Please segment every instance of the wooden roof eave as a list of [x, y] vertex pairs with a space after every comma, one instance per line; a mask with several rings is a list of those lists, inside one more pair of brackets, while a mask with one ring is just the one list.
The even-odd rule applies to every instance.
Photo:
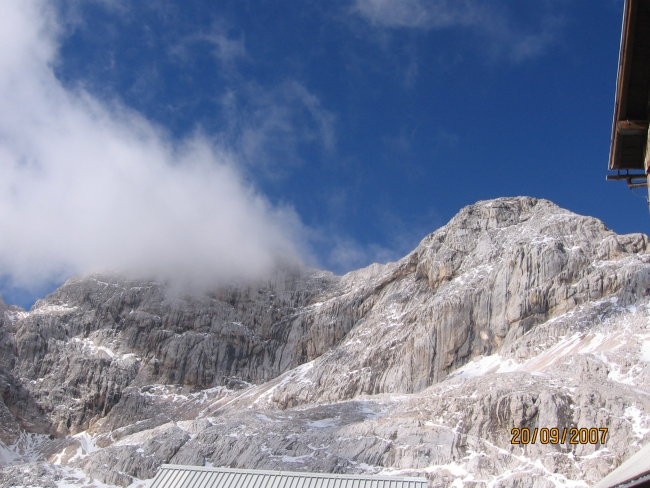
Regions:
[[608, 169], [611, 170], [619, 169], [615, 162], [615, 155], [618, 142], [617, 131], [618, 122], [624, 112], [623, 104], [627, 95], [627, 85], [626, 81], [631, 67], [627, 53], [630, 35], [631, 18], [634, 5], [630, 0], [626, 0], [624, 6], [624, 12], [621, 33], [619, 56], [617, 79], [615, 97], [615, 105], [613, 117]]
[[648, 127], [650, 118], [650, 49], [650, 31], [647, 27], [650, 23], [650, 0], [626, 0], [623, 18], [613, 124], [608, 169], [613, 170], [639, 171], [644, 175], [649, 164], [647, 146]]

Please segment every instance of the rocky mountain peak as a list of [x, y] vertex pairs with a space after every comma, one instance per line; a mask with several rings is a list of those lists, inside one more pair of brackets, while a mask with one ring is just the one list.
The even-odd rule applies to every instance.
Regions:
[[569, 258], [580, 259], [579, 265], [587, 266], [598, 260], [607, 260], [627, 254], [646, 252], [648, 248], [648, 238], [643, 234], [618, 236], [597, 219], [578, 215], [563, 209], [549, 201], [527, 197], [513, 197], [478, 202], [463, 209], [447, 224], [424, 239], [415, 251], [418, 255], [420, 273], [427, 276], [433, 286], [441, 281], [450, 279], [459, 271], [474, 269], [486, 264], [494, 265], [503, 261], [506, 256], [516, 259], [517, 255], [526, 255], [530, 261], [537, 261], [545, 274], [537, 277], [538, 282], [543, 282], [557, 271], [564, 268]]

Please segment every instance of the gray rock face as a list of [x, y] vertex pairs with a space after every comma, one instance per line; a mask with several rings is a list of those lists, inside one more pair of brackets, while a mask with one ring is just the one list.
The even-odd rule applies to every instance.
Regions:
[[595, 219], [575, 215], [560, 209], [549, 202], [523, 198], [484, 202], [464, 209], [444, 227], [425, 238], [415, 251], [399, 262], [376, 269], [371, 267], [343, 277], [342, 287], [357, 290], [367, 283], [374, 292], [366, 294], [355, 291], [361, 314], [354, 328], [332, 353], [319, 358], [308, 374], [304, 386], [290, 383], [274, 392], [274, 398], [280, 406], [291, 406], [303, 401], [335, 401], [366, 393], [413, 393], [439, 382], [473, 357], [492, 354], [511, 345], [534, 327], [580, 306], [606, 297], [615, 298], [622, 307], [650, 294], [650, 262], [646, 235], [616, 236]]
[[[479, 486], [553, 486], [598, 480], [650, 439], [650, 331], [650, 247], [645, 234], [616, 235], [596, 219], [575, 215], [547, 201], [521, 197], [484, 201], [465, 208], [445, 226], [426, 237], [412, 253], [395, 263], [376, 265], [340, 277], [305, 269], [280, 270], [265, 283], [233, 285], [202, 297], [173, 296], [163, 284], [100, 275], [72, 280], [27, 312], [0, 304], [0, 462], [0, 486], [7, 486], [21, 462], [36, 462], [44, 484], [66, 477], [81, 484], [93, 479], [122, 486], [151, 477], [164, 462], [278, 469], [416, 474], [429, 476], [433, 487], [461, 481]], [[606, 442], [512, 444], [513, 428], [534, 430], [590, 428], [608, 429]]]
[[290, 323], [300, 321], [300, 311], [305, 304], [333, 282], [334, 278], [324, 273], [300, 274], [295, 271], [277, 273], [272, 281], [254, 286], [233, 287], [202, 298], [168, 296], [160, 284], [129, 281], [115, 277], [98, 276], [70, 281], [45, 300], [37, 302], [31, 312], [19, 314], [15, 326], [15, 370], [22, 378], [37, 378], [28, 387], [60, 434], [75, 433], [86, 429], [94, 422], [106, 416], [119, 401], [125, 388], [131, 385], [176, 384], [197, 388], [265, 381], [309, 359], [300, 341], [290, 335]]
[[14, 374], [15, 359], [16, 355], [14, 335], [15, 331], [14, 322], [24, 311], [17, 307], [6, 305], [0, 298], [0, 442], [4, 444], [13, 444], [17, 442], [22, 432], [35, 432], [43, 434], [52, 434], [52, 429], [42, 409], [34, 399], [31, 393]]

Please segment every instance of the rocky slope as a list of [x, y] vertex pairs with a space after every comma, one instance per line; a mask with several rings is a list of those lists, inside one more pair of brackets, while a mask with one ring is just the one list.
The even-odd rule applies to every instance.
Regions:
[[[650, 440], [650, 247], [645, 234], [616, 235], [596, 219], [575, 215], [547, 201], [522, 197], [484, 201], [465, 208], [445, 226], [426, 237], [412, 253], [395, 263], [373, 266], [339, 277], [319, 271], [295, 269], [279, 271], [268, 282], [228, 287], [202, 297], [175, 296], [160, 283], [131, 281], [115, 276], [93, 276], [70, 281], [27, 312], [0, 303], [0, 464], [0, 486], [100, 483], [127, 485], [151, 477], [164, 462], [278, 469], [414, 474], [428, 475], [432, 486], [585, 486], [601, 477]], [[607, 437], [593, 444], [547, 443], [511, 444], [513, 428], [553, 428], [607, 428]]]

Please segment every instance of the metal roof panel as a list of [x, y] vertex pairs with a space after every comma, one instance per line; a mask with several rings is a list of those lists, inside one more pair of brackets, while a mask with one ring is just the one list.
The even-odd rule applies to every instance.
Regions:
[[379, 488], [427, 488], [427, 478], [357, 475], [261, 470], [247, 470], [228, 468], [212, 468], [166, 464], [162, 465], [151, 484], [151, 488]]

